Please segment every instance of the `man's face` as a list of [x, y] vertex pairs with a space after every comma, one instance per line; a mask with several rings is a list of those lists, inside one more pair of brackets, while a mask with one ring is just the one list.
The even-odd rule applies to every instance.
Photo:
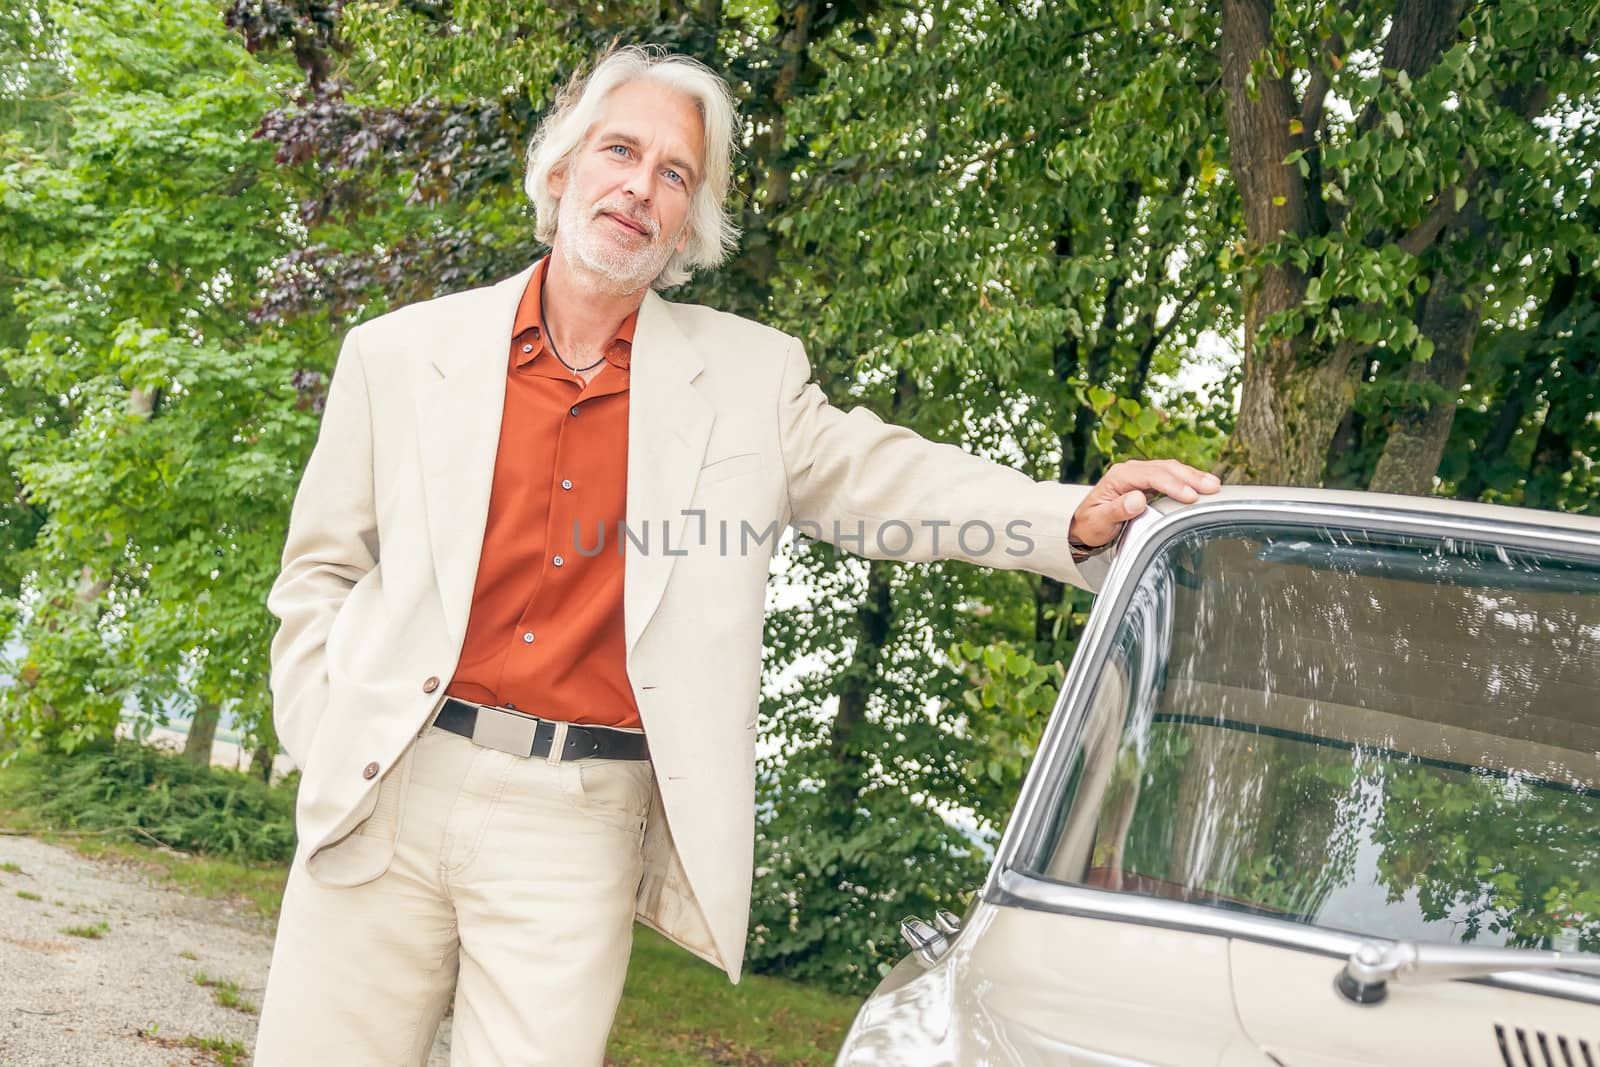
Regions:
[[602, 277], [616, 292], [631, 293], [650, 285], [688, 238], [687, 219], [693, 191], [703, 178], [703, 124], [692, 99], [680, 92], [646, 81], [635, 81], [615, 89], [604, 102], [599, 118], [569, 167], [550, 174], [549, 190], [560, 201], [555, 249], [575, 265]]

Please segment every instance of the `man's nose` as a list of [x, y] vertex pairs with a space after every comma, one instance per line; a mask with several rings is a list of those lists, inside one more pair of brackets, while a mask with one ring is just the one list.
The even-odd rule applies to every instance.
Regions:
[[642, 161], [629, 170], [624, 183], [624, 191], [641, 203], [648, 204], [652, 201], [655, 184], [655, 175], [652, 167]]

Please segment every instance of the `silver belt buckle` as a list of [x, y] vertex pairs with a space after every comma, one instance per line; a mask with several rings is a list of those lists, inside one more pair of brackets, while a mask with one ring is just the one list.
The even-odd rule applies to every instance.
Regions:
[[481, 705], [477, 713], [471, 740], [476, 744], [526, 758], [531, 755], [535, 736], [540, 720], [532, 717]]

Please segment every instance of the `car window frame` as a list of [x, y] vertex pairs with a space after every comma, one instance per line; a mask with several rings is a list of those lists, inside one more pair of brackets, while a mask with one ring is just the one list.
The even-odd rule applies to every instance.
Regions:
[[[1242, 939], [1343, 959], [1364, 942], [1385, 940], [1264, 916], [1238, 914], [1193, 903], [1159, 899], [1043, 879], [1018, 865], [1020, 858], [1034, 856], [1050, 825], [1051, 785], [1063, 776], [1077, 751], [1097, 681], [1112, 652], [1117, 629], [1143, 573], [1158, 554], [1179, 537], [1208, 529], [1253, 524], [1343, 527], [1435, 538], [1452, 537], [1538, 552], [1561, 552], [1600, 562], [1600, 540], [1578, 528], [1437, 512], [1424, 513], [1380, 504], [1234, 498], [1169, 510], [1151, 509], [1127, 526], [1086, 627], [979, 897], [990, 904], [1134, 923]], [[1600, 1005], [1600, 978], [1550, 972], [1525, 972], [1470, 979], [1478, 983]]]

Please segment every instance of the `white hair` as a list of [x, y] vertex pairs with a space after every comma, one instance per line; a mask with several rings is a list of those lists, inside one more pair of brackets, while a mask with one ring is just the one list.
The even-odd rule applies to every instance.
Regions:
[[719, 266], [736, 247], [739, 233], [726, 208], [737, 119], [733, 98], [724, 80], [699, 61], [656, 48], [625, 46], [609, 51], [587, 76], [577, 75], [561, 93], [528, 147], [525, 189], [535, 208], [537, 240], [553, 245], [558, 223], [558, 200], [548, 191], [551, 173], [570, 166], [598, 120], [601, 107], [612, 90], [642, 79], [682, 92], [692, 100], [702, 119], [704, 138], [703, 178], [693, 191], [687, 221], [689, 237], [681, 251], [675, 251], [652, 284], [656, 288], [668, 288], [688, 280], [696, 269]]

